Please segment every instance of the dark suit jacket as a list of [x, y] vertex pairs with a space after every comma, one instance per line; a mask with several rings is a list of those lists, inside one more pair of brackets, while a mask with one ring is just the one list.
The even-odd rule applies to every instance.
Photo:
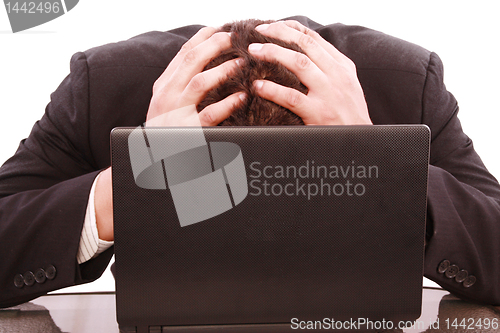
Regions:
[[[109, 132], [116, 126], [136, 126], [144, 122], [152, 93], [153, 84], [180, 48], [201, 26], [190, 26], [166, 32], [150, 32], [123, 42], [106, 45], [75, 54], [71, 60], [71, 72], [52, 95], [44, 116], [35, 125], [29, 137], [22, 141], [16, 154], [0, 168], [0, 307], [26, 301], [52, 290], [96, 280], [105, 269], [113, 252], [112, 248], [94, 259], [78, 266], [76, 259], [82, 225], [91, 185], [98, 172], [110, 165]], [[463, 133], [457, 115], [458, 108], [456, 100], [444, 87], [442, 65], [437, 55], [410, 43], [361, 27], [338, 24], [322, 26], [301, 16], [300, 21], [314, 29], [356, 63], [360, 82], [364, 90], [372, 121], [376, 124], [426, 123], [432, 130], [429, 187], [427, 241], [425, 257], [425, 275], [459, 296], [489, 303], [500, 304], [500, 186], [484, 166], [474, 150], [471, 140]], [[438, 271], [438, 266], [445, 259], [476, 277], [475, 283], [470, 288]], [[54, 266], [57, 272], [54, 278], [19, 287], [14, 284], [28, 272], [38, 273], [50, 265]]]

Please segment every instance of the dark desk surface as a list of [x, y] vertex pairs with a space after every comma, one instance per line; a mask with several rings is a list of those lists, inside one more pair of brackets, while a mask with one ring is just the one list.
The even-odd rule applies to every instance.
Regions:
[[[45, 296], [19, 306], [0, 310], [0, 333], [9, 332], [28, 332], [33, 333], [37, 332], [50, 333], [54, 332], [87, 333], [112, 333], [119, 332], [118, 326], [116, 322], [115, 297], [114, 293], [86, 293], [84, 294], [53, 294]], [[500, 308], [477, 305], [460, 300], [443, 290], [430, 288], [423, 288], [423, 298], [422, 315], [416, 323], [421, 326], [413, 329], [393, 330], [395, 332], [500, 332]], [[312, 330], [303, 330], [308, 333]], [[489, 323], [488, 328], [485, 323]]]

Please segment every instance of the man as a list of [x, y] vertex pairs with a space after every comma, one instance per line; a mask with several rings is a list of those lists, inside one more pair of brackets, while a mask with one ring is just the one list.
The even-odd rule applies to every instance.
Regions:
[[[52, 290], [94, 280], [102, 274], [112, 254], [109, 241], [113, 240], [111, 182], [109, 151], [109, 132], [115, 126], [135, 126], [153, 121], [158, 125], [190, 125], [190, 120], [173, 111], [189, 105], [199, 105], [208, 93], [244, 64], [238, 57], [203, 72], [209, 61], [231, 46], [231, 35], [214, 29], [191, 26], [164, 33], [149, 33], [118, 44], [108, 45], [77, 54], [72, 58], [71, 73], [53, 95], [45, 115], [35, 126], [29, 137], [0, 171], [0, 254], [4, 260], [0, 275], [1, 307], [23, 302]], [[291, 21], [260, 25], [254, 29], [265, 36], [298, 44], [303, 53], [271, 43], [249, 44], [248, 51], [257, 59], [278, 62], [296, 75], [308, 91], [304, 92], [263, 79], [253, 80], [252, 87], [256, 94], [293, 112], [306, 124], [368, 124], [425, 123], [431, 128], [432, 134], [425, 275], [449, 290], [465, 298], [500, 305], [499, 263], [500, 205], [500, 185], [488, 172], [475, 152], [469, 139], [462, 131], [457, 116], [458, 107], [454, 98], [443, 86], [441, 62], [436, 55], [416, 46], [364, 28], [335, 25], [324, 27], [303, 17]], [[232, 115], [234, 108], [249, 100], [248, 93], [235, 92], [222, 100], [206, 106], [198, 113], [199, 120], [203, 126], [217, 125]]]

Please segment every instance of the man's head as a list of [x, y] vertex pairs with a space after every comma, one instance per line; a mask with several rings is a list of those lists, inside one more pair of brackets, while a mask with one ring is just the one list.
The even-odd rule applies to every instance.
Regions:
[[307, 89], [293, 73], [277, 62], [267, 62], [257, 59], [249, 54], [248, 47], [250, 43], [273, 43], [299, 52], [303, 52], [297, 45], [266, 37], [256, 31], [254, 27], [267, 22], [256, 20], [248, 20], [227, 24], [222, 27], [220, 31], [231, 32], [232, 47], [214, 59], [206, 66], [205, 70], [215, 67], [230, 59], [243, 58], [244, 64], [236, 69], [235, 73], [226, 80], [221, 82], [220, 86], [210, 91], [198, 106], [198, 111], [209, 105], [217, 102], [234, 93], [241, 91], [247, 94], [245, 102], [235, 109], [229, 118], [219, 124], [226, 126], [263, 125], [304, 125], [302, 119], [287, 109], [258, 96], [253, 86], [253, 82], [258, 79], [266, 79], [307, 94]]

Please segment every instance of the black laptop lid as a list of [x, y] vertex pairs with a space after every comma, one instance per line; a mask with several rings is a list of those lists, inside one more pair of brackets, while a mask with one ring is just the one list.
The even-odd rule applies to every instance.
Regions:
[[[430, 132], [426, 126], [383, 126], [216, 127], [202, 128], [206, 144], [190, 143], [199, 139], [200, 128], [120, 128], [112, 131], [112, 149], [117, 314], [120, 327], [281, 324], [290, 326], [291, 319], [308, 320], [367, 318], [374, 320], [415, 320], [420, 316], [426, 207], [426, 198]], [[204, 207], [214, 208], [210, 213]]]

